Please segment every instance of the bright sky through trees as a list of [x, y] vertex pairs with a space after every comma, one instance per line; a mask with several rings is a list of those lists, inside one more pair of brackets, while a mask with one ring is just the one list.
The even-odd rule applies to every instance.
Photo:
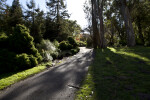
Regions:
[[[86, 0], [66, 0], [67, 2], [67, 9], [69, 13], [70, 15], [71, 13], [71, 15], [70, 19], [73, 20], [77, 20], [77, 22], [80, 26], [81, 24], [82, 29], [83, 27], [84, 29], [87, 24], [87, 20], [86, 22], [85, 15], [83, 9], [83, 5], [85, 1]], [[36, 4], [36, 5], [40, 5], [38, 6], [45, 11], [46, 11], [45, 1], [46, 2], [45, 0], [35, 0]], [[30, 0], [20, 0], [21, 6], [22, 4], [25, 9], [26, 7], [26, 1], [29, 2]], [[7, 2], [10, 6], [11, 5], [13, 0], [7, 0]]]

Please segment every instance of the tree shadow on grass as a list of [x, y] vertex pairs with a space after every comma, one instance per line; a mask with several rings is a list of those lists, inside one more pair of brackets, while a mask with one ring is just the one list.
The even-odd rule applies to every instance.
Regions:
[[[123, 54], [119, 54], [112, 52], [109, 48], [101, 50], [96, 50], [96, 56], [94, 61], [92, 65], [93, 66], [91, 69], [92, 76], [95, 83], [95, 86], [94, 86], [96, 94], [96, 100], [149, 100], [150, 98], [150, 65], [146, 62], [141, 59]], [[146, 55], [149, 57], [150, 55]]]

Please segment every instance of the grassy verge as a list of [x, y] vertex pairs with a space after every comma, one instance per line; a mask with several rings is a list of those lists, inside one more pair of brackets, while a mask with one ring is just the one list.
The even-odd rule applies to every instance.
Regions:
[[83, 83], [82, 87], [81, 88], [77, 93], [76, 100], [149, 100], [150, 98], [150, 48], [148, 47], [135, 47], [131, 48], [126, 47], [122, 48], [108, 48], [101, 50], [100, 49], [96, 50], [96, 56], [94, 61], [90, 68], [87, 76]]
[[38, 66], [27, 70], [15, 73], [10, 73], [2, 75], [0, 75], [0, 90], [1, 90], [17, 82], [26, 78], [30, 76], [38, 73], [46, 69], [47, 67], [45, 66], [50, 65], [51, 65], [51, 62], [43, 64], [41, 64]]

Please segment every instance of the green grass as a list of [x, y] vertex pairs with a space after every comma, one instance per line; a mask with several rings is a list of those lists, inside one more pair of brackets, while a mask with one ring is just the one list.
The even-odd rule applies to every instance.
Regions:
[[120, 48], [112, 48], [110, 47], [105, 49], [99, 50], [101, 49], [95, 50], [96, 55], [93, 63], [90, 67], [88, 73], [88, 74], [82, 85], [80, 90], [77, 93], [76, 100], [149, 100], [150, 98], [150, 47], [134, 47], [130, 48], [126, 47]]
[[16, 72], [11, 73], [7, 73], [7, 74], [0, 75], [0, 90], [4, 89], [9, 86], [15, 83], [28, 77], [38, 73], [46, 69], [47, 67], [45, 66], [50, 65], [51, 65], [51, 62], [47, 62], [49, 63], [45, 63], [41, 64], [38, 66], [27, 70], [15, 73]]

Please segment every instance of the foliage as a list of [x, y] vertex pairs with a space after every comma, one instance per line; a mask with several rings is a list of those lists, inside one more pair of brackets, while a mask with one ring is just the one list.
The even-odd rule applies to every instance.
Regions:
[[76, 49], [71, 49], [71, 51], [72, 55], [73, 55], [79, 52], [80, 51], [79, 47], [74, 48]]
[[0, 35], [0, 40], [1, 48], [8, 48], [8, 42], [9, 44], [8, 36], [3, 32], [1, 32]]
[[53, 43], [58, 49], [59, 46], [59, 42], [55, 39], [53, 42]]
[[39, 54], [37, 49], [35, 47], [33, 43], [33, 38], [34, 37], [30, 36], [29, 31], [25, 26], [21, 25], [17, 25], [14, 30], [14, 32], [10, 37], [10, 44], [9, 42], [10, 46], [10, 50], [18, 54], [25, 53], [29, 55], [33, 55], [33, 56], [37, 57], [38, 61], [40, 62], [42, 59], [41, 55]]
[[26, 25], [30, 30], [31, 37], [32, 35], [34, 38], [34, 42], [36, 43], [40, 43], [42, 39], [43, 35], [45, 31], [45, 24], [44, 26], [45, 22], [44, 15], [44, 11], [40, 10], [40, 9], [38, 6], [37, 8], [34, 0], [30, 0], [30, 2], [26, 4], [28, 9], [25, 11], [25, 15], [26, 13], [25, 17], [26, 21], [25, 20], [26, 24], [25, 22]]
[[36, 66], [38, 63], [37, 58], [32, 55], [30, 56], [24, 53], [23, 54], [17, 55], [16, 58], [16, 63], [17, 65], [16, 66], [20, 67], [17, 69], [22, 70], [23, 70]]
[[17, 55], [16, 53], [8, 51], [7, 49], [3, 49], [1, 50], [0, 51], [0, 62], [1, 60], [0, 64], [1, 68], [0, 73], [13, 72], [13, 71], [24, 70], [29, 68], [34, 67], [38, 64], [37, 58], [32, 55], [28, 55], [24, 53], [23, 54], [19, 54]]
[[73, 47], [77, 47], [77, 43], [73, 37], [68, 37], [68, 41], [70, 45], [71, 44]]
[[73, 48], [73, 44], [72, 46], [68, 41], [62, 41], [61, 43], [60, 41], [59, 49], [63, 51], [64, 50], [69, 50]]
[[18, 24], [22, 24], [23, 22], [23, 17], [22, 19], [23, 14], [21, 6], [19, 0], [13, 0], [12, 7], [11, 5], [9, 15], [10, 19], [9, 17], [9, 22], [8, 22], [10, 26], [11, 27], [9, 28], [14, 27]]
[[88, 44], [85, 42], [81, 41], [77, 41], [78, 46], [80, 47], [84, 47]]
[[32, 38], [29, 34], [29, 31], [25, 26], [21, 25], [17, 25], [14, 30], [12, 35], [8, 36], [4, 33], [3, 32], [0, 36], [0, 41], [2, 49], [1, 51], [0, 49], [0, 66], [2, 66], [0, 73], [2, 73], [14, 71], [22, 70], [30, 68], [35, 66], [39, 63], [41, 62], [42, 58], [38, 51], [35, 47], [33, 43], [33, 36]]
[[6, 49], [1, 49], [0, 52], [0, 73], [4, 73], [14, 71], [16, 71], [16, 67], [17, 67], [15, 62], [16, 62], [15, 58], [16, 60], [16, 54], [13, 52], [11, 52]]
[[55, 46], [56, 44], [58, 46], [60, 44], [56, 41], [55, 40], [55, 45], [51, 42], [49, 41], [51, 40], [42, 40], [40, 44], [37, 44], [37, 48], [38, 48], [40, 52], [43, 57], [43, 61], [52, 61], [52, 60], [57, 58], [59, 54], [59, 50], [58, 47]]
[[68, 37], [68, 41], [64, 41], [60, 42], [59, 49], [63, 52], [59, 55], [66, 56], [73, 55], [79, 52], [80, 49], [79, 48], [77, 43], [72, 37]]

